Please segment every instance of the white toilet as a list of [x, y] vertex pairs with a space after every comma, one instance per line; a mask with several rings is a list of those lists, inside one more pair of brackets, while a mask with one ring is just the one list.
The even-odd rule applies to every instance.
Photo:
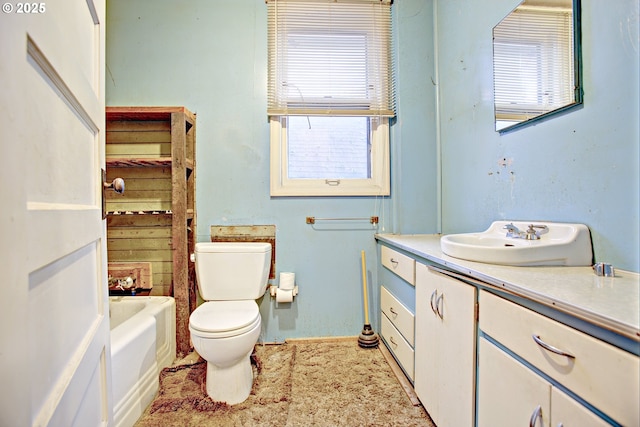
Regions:
[[261, 332], [261, 318], [256, 300], [265, 294], [271, 263], [271, 247], [270, 243], [236, 242], [231, 243], [213, 242], [202, 242], [195, 245], [195, 260], [197, 284], [200, 295], [205, 302], [196, 308], [190, 317], [189, 326], [192, 342], [197, 353], [207, 361], [206, 384], [206, 392], [214, 401], [225, 402], [230, 405], [241, 403], [249, 397], [253, 382], [253, 373], [250, 360], [250, 356]]

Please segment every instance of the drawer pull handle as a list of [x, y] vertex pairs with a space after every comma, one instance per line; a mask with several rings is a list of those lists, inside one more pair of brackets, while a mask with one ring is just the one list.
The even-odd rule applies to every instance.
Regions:
[[437, 296], [437, 289], [432, 292], [430, 299], [430, 305], [433, 312], [433, 313], [437, 315], [436, 309], [434, 305], [434, 300]]
[[529, 427], [535, 427], [537, 419], [540, 418], [541, 421], [542, 419], [542, 409], [540, 405], [538, 405], [534, 410], [531, 416], [529, 424]]
[[392, 308], [394, 307], [390, 307], [389, 310], [394, 316], [395, 317], [397, 317], [398, 313]]
[[538, 336], [534, 334], [535, 335], [532, 335], [533, 340], [540, 346], [545, 349], [556, 354], [567, 357], [575, 360], [575, 356], [570, 353], [564, 351], [557, 348], [546, 343]]
[[397, 267], [397, 266], [399, 262], [396, 260], [392, 258], [390, 258], [390, 262], [393, 264], [393, 268]]
[[398, 345], [394, 340], [392, 335], [389, 339], [392, 344], [394, 347], [394, 348], [398, 346]]
[[[444, 295], [443, 293], [437, 298], [436, 302], [435, 307], [436, 305], [436, 313], [440, 319], [443, 319], [443, 299]], [[442, 306], [442, 311], [441, 309]]]

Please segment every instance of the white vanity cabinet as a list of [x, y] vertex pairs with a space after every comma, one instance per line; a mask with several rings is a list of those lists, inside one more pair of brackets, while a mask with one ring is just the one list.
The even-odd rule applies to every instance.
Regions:
[[389, 292], [385, 287], [381, 287], [381, 335], [408, 377], [412, 380], [414, 379], [414, 314]]
[[609, 426], [606, 422], [560, 390], [556, 388], [512, 357], [484, 338], [480, 338], [479, 349], [478, 426], [505, 426], [588, 427]]
[[[380, 334], [384, 342], [410, 380], [414, 381], [414, 330], [415, 326], [414, 313], [389, 291], [385, 286], [381, 286], [380, 297], [381, 319]], [[381, 246], [381, 264], [393, 273], [398, 286], [414, 286], [415, 274], [415, 260], [393, 249]]]
[[415, 392], [425, 408], [438, 427], [474, 426], [474, 410], [476, 350], [475, 346], [476, 326], [475, 306], [476, 302], [476, 287], [444, 275], [420, 263], [416, 263], [416, 326], [415, 349]]
[[481, 291], [479, 299], [480, 306], [479, 325], [481, 332], [478, 360], [478, 426], [525, 425], [537, 415], [533, 414], [539, 405], [541, 421], [537, 419], [529, 425], [536, 426], [596, 426], [608, 424], [580, 402], [561, 390], [565, 388], [616, 422], [626, 426], [638, 426], [640, 422], [638, 407], [640, 396], [640, 367], [638, 357], [567, 326], [486, 291]]
[[411, 285], [415, 285], [415, 259], [412, 258], [386, 246], [381, 246], [381, 261], [382, 265], [400, 277]]

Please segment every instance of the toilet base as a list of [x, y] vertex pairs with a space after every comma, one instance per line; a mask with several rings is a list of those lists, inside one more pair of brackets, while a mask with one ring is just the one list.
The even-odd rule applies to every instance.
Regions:
[[225, 402], [229, 405], [235, 405], [243, 402], [249, 397], [253, 384], [253, 370], [251, 365], [250, 356], [253, 351], [249, 351], [246, 356], [241, 358], [237, 364], [227, 367], [221, 368], [207, 361], [206, 384], [206, 392], [211, 399], [216, 402]]

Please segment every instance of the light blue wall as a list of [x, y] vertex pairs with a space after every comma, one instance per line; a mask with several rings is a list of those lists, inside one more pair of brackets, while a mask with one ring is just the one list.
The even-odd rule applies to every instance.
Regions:
[[[376, 256], [373, 232], [437, 233], [440, 219], [444, 233], [483, 230], [492, 220], [505, 218], [583, 222], [592, 229], [596, 260], [612, 262], [616, 267], [639, 271], [638, 1], [582, 0], [585, 107], [550, 121], [502, 136], [493, 130], [493, 101], [491, 28], [516, 5], [517, 0], [476, 1], [472, 0], [399, 0], [394, 3], [397, 67], [398, 117], [391, 130], [392, 197], [388, 198], [269, 198], [269, 146], [266, 113], [266, 8], [264, 0], [193, 1], [184, 3], [173, 0], [107, 0], [107, 105], [184, 105], [198, 113], [197, 146], [197, 191], [198, 241], [209, 241], [209, 225], [275, 224], [277, 228], [277, 271], [295, 271], [301, 294], [290, 307], [278, 307], [267, 296], [260, 302], [267, 342], [293, 337], [358, 335], [363, 321], [360, 269], [360, 249], [367, 251], [371, 306], [378, 306]], [[346, 230], [323, 230], [305, 225], [305, 217], [366, 217], [379, 214], [381, 222], [376, 231], [360, 223]], [[438, 180], [442, 180], [442, 204], [438, 205]], [[378, 325], [378, 310], [371, 310], [372, 324]], [[498, 164], [505, 157], [511, 165], [504, 167]], [[442, 168], [437, 165], [440, 151]]]
[[[437, 1], [437, 27], [443, 195], [442, 205], [443, 233], [484, 230], [495, 219], [547, 220], [586, 223], [591, 229], [596, 261], [612, 262], [618, 268], [639, 271], [639, 141], [638, 0], [582, 0], [582, 38], [584, 69], [584, 107], [552, 120], [501, 136], [493, 129], [492, 28], [518, 4], [518, 0], [494, 0], [490, 2], [469, 0]], [[505, 167], [499, 165], [503, 158], [512, 164]]]
[[[376, 259], [374, 232], [436, 233], [435, 88], [431, 81], [434, 67], [432, 30], [433, 12], [431, 1], [401, 0], [394, 5], [398, 67], [398, 119], [391, 129], [392, 194], [391, 198], [269, 198], [269, 132], [266, 114], [266, 6], [264, 0], [200, 1], [180, 2], [173, 0], [107, 0], [107, 105], [183, 105], [197, 113], [197, 195], [198, 241], [208, 241], [210, 225], [276, 224], [277, 271], [295, 271], [300, 293], [292, 305], [279, 307], [267, 296], [260, 302], [266, 341], [280, 341], [292, 337], [358, 335], [362, 329], [363, 317], [360, 251], [366, 249], [372, 307], [377, 306]], [[351, 224], [347, 230], [327, 230], [320, 224], [314, 229], [305, 223], [305, 217], [366, 217], [380, 215], [381, 224], [375, 231], [366, 222]], [[371, 310], [371, 323], [377, 324], [377, 310]]]

